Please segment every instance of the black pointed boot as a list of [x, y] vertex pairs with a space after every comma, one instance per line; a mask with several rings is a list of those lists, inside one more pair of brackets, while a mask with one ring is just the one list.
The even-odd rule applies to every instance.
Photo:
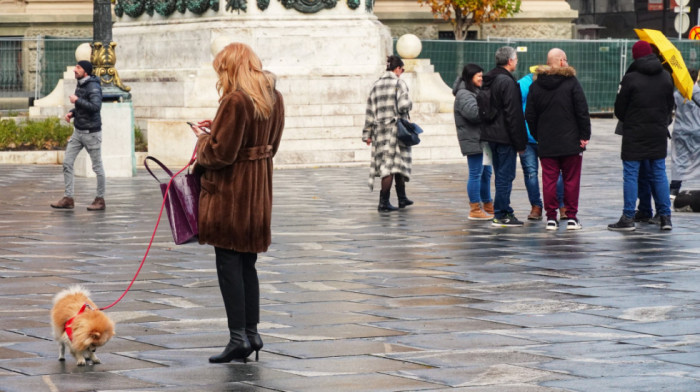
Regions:
[[255, 351], [255, 361], [259, 361], [259, 352], [262, 348], [264, 344], [257, 330], [257, 324], [253, 325], [246, 326], [245, 331], [247, 337], [250, 343], [251, 349], [253, 351]]
[[230, 362], [234, 360], [246, 362], [248, 357], [253, 351], [245, 330], [246, 324], [244, 278], [244, 262], [247, 254], [232, 250], [215, 247], [217, 274], [220, 288], [227, 316], [230, 339], [223, 351], [219, 354], [209, 358], [210, 363], [221, 363]]
[[380, 191], [380, 198], [378, 207], [378, 211], [381, 212], [389, 212], [398, 210], [398, 208], [391, 205], [390, 200], [389, 202], [390, 195], [390, 191], [385, 191], [387, 192], [382, 191], [381, 193]]
[[227, 363], [234, 360], [246, 362], [248, 357], [252, 352], [253, 350], [246, 334], [246, 330], [243, 328], [232, 330], [230, 330], [230, 341], [221, 353], [210, 357], [209, 360], [210, 363]]
[[263, 342], [258, 332], [257, 327], [260, 320], [259, 297], [260, 299], [259, 286], [259, 282], [255, 265], [257, 258], [257, 254], [245, 254], [243, 258], [243, 275], [245, 298], [245, 305], [246, 323], [245, 332], [251, 346], [252, 351], [255, 351], [255, 360], [258, 361], [259, 357], [259, 352], [263, 346]]
[[399, 208], [404, 208], [415, 203], [407, 198], [405, 188], [405, 181], [402, 175], [396, 173], [395, 178], [395, 188], [398, 198], [398, 204]]

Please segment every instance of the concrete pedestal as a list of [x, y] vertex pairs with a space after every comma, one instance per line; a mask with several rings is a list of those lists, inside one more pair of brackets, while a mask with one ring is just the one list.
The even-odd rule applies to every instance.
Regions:
[[[134, 148], [134, 123], [133, 108], [131, 102], [122, 102], [120, 103], [103, 103], [101, 112], [102, 122], [102, 158], [106, 177], [130, 177], [136, 175], [136, 166]], [[92, 162], [84, 148], [79, 154], [75, 162], [74, 169], [75, 175], [81, 177], [95, 177], [92, 167]]]

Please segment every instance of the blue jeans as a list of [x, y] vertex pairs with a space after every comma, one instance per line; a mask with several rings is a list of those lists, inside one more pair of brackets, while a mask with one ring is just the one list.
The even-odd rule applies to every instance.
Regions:
[[538, 148], [537, 144], [528, 143], [525, 152], [519, 155], [524, 177], [524, 181], [530, 204], [533, 206], [543, 207], [543, 203], [541, 198], [538, 179]]
[[565, 207], [564, 206], [564, 184], [562, 174], [560, 173], [556, 186], [556, 190], [559, 203], [559, 208]]
[[[641, 162], [640, 165], [638, 181], [638, 195], [639, 203], [637, 209], [641, 212], [649, 216], [653, 216], [653, 212], [651, 203], [652, 197], [656, 200], [649, 176], [651, 170], [650, 165], [650, 161], [646, 160]], [[659, 209], [659, 204], [656, 207], [657, 213]]]
[[516, 175], [516, 163], [517, 153], [511, 145], [489, 142], [492, 153], [492, 157], [495, 182], [494, 215], [496, 219], [502, 219], [507, 215], [512, 214], [513, 210], [510, 206], [510, 196], [512, 188], [512, 183]]
[[75, 129], [67, 144], [64, 156], [63, 168], [65, 189], [64, 196], [69, 197], [73, 197], [74, 191], [74, 163], [80, 151], [85, 148], [89, 154], [92, 164], [92, 168], [96, 175], [97, 183], [96, 197], [104, 197], [106, 184], [105, 183], [105, 173], [102, 162], [101, 153], [102, 131], [90, 133], [85, 131]]
[[633, 218], [635, 213], [635, 207], [638, 196], [639, 187], [640, 169], [643, 164], [648, 164], [647, 178], [651, 186], [651, 192], [654, 197], [658, 214], [669, 216], [671, 215], [670, 204], [670, 198], [668, 182], [666, 174], [665, 159], [658, 159], [656, 160], [632, 161], [623, 161], [623, 195], [624, 201], [623, 214], [629, 218]]
[[467, 191], [470, 202], [471, 203], [485, 202], [483, 203], [491, 202], [490, 181], [492, 174], [492, 168], [488, 165], [483, 165], [483, 154], [467, 155], [469, 171], [469, 177], [467, 183]]

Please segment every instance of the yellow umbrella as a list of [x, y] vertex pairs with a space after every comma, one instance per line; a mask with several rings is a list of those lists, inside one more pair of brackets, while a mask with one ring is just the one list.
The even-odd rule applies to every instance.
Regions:
[[657, 30], [647, 29], [634, 29], [639, 38], [655, 46], [658, 50], [665, 63], [671, 67], [673, 80], [676, 87], [684, 98], [691, 99], [693, 90], [694, 83], [690, 75], [679, 50], [668, 40], [664, 34]]

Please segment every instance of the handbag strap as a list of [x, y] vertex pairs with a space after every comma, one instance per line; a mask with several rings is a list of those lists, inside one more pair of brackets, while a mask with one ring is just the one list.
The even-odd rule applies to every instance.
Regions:
[[159, 160], [156, 158], [152, 156], [147, 156], [144, 160], [144, 165], [147, 171], [160, 183], [162, 183], [159, 179], [152, 171], [148, 165], [148, 161], [150, 160], [154, 162], [160, 166], [172, 179], [173, 175], [172, 171]]
[[[173, 172], [165, 165], [161, 161], [154, 157], [149, 155], [144, 160], [144, 165], [147, 171], [160, 183], [162, 183], [158, 178], [152, 171], [148, 165], [148, 161], [150, 160], [154, 162], [160, 166], [168, 175], [171, 179], [173, 176]], [[197, 147], [197, 143], [195, 143], [193, 154], [189, 162], [180, 172], [176, 173], [176, 175], [180, 173], [186, 169], [188, 169], [188, 174], [191, 166], [196, 160]]]
[[[398, 105], [399, 97], [398, 98], [399, 90], [399, 85], [401, 81], [400, 79], [399, 79], [396, 84], [394, 97], [395, 99], [394, 101], [395, 111], [397, 115], [397, 123], [401, 116], [398, 109]], [[410, 113], [406, 113], [409, 120], [410, 122]]]

